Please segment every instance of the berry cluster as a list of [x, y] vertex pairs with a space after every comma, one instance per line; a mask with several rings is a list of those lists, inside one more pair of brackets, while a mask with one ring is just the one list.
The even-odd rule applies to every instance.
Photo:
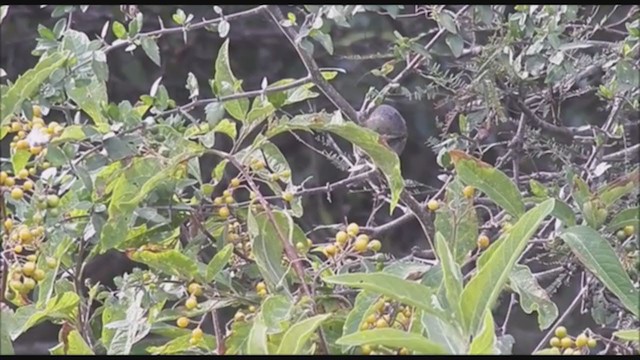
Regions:
[[[382, 297], [372, 306], [373, 312], [364, 318], [363, 322], [360, 325], [360, 330], [364, 331], [372, 329], [378, 329], [391, 327], [399, 330], [408, 331], [411, 325], [412, 315], [412, 311], [410, 307], [384, 297]], [[368, 355], [392, 353], [396, 351], [401, 355], [408, 355], [409, 351], [405, 348], [401, 348], [396, 350], [387, 349], [380, 346], [370, 345], [365, 345], [360, 348], [364, 355]]]
[[564, 326], [560, 326], [555, 329], [555, 336], [551, 339], [549, 343], [553, 352], [557, 354], [570, 355], [582, 355], [597, 346], [597, 341], [583, 333], [573, 339], [568, 335], [567, 330]]
[[327, 245], [322, 249], [325, 256], [332, 257], [343, 251], [353, 251], [357, 253], [362, 253], [368, 251], [376, 252], [380, 251], [382, 246], [380, 241], [376, 239], [370, 240], [369, 236], [365, 234], [360, 234], [360, 229], [358, 224], [354, 223], [351, 223], [347, 226], [346, 231], [342, 230], [337, 233], [335, 237], [335, 243]]

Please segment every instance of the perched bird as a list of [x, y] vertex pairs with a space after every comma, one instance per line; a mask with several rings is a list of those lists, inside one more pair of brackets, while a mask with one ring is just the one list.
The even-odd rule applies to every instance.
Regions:
[[407, 138], [407, 129], [405, 120], [401, 114], [393, 107], [389, 105], [384, 104], [377, 107], [362, 123], [362, 125], [376, 132], [380, 135], [380, 140], [384, 142], [395, 152], [399, 155], [401, 154], [405, 147]]

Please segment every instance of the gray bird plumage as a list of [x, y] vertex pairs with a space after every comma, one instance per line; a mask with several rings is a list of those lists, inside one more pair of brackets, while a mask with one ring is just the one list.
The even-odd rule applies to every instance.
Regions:
[[394, 152], [401, 154], [406, 144], [407, 136], [407, 129], [405, 120], [401, 114], [393, 107], [389, 105], [384, 104], [377, 107], [363, 123], [364, 126], [375, 131], [380, 135], [381, 139], [385, 141]]

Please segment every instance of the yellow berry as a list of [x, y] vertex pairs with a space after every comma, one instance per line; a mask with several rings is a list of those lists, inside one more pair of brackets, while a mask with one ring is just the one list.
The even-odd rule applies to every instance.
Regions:
[[42, 168], [43, 169], [47, 169], [51, 166], [49, 162], [43, 162], [41, 166]]
[[262, 289], [262, 290], [257, 291], [258, 296], [263, 297], [264, 297], [268, 294], [267, 293], [266, 289]]
[[472, 186], [466, 186], [463, 190], [463, 194], [465, 198], [469, 199], [473, 197], [475, 192], [475, 188]]
[[33, 236], [31, 232], [28, 228], [23, 228], [19, 231], [18, 235], [21, 242], [25, 243], [29, 243], [33, 240]]
[[35, 147], [31, 147], [30, 150], [31, 154], [36, 156], [40, 154], [42, 152], [43, 148], [40, 146], [33, 146]]
[[354, 243], [354, 250], [358, 252], [363, 252], [367, 250], [367, 246], [369, 242], [369, 237], [365, 234], [360, 234], [356, 239]]
[[564, 348], [570, 348], [573, 344], [573, 342], [571, 338], [567, 337], [563, 337], [561, 340], [561, 347]]
[[21, 292], [21, 291], [23, 287], [23, 283], [19, 280], [18, 280], [15, 279], [10, 281], [9, 286], [15, 290], [17, 292]]
[[256, 307], [252, 305], [248, 307], [248, 311], [254, 313], [256, 311]]
[[30, 146], [27, 140], [22, 139], [16, 142], [16, 148], [19, 150], [28, 150]]
[[201, 285], [200, 285], [196, 283], [191, 283], [188, 287], [188, 292], [189, 294], [197, 297], [197, 296], [201, 296], [203, 291]]
[[409, 350], [408, 349], [403, 347], [399, 351], [399, 355], [407, 355], [409, 354]]
[[199, 341], [199, 340], [192, 337], [192, 338], [189, 339], [189, 344], [193, 346], [197, 345]]
[[28, 178], [29, 174], [28, 170], [23, 168], [19, 171], [18, 172], [16, 176], [20, 179], [24, 179]]
[[9, 187], [16, 185], [15, 184], [15, 179], [12, 177], [7, 177], [4, 182], [4, 186], [5, 185]]
[[35, 168], [31, 168], [28, 170], [30, 175], [33, 176], [35, 176], [37, 174], [37, 170]]
[[36, 284], [35, 280], [31, 278], [24, 278], [23, 281], [23, 290], [27, 291], [27, 292], [35, 288]]
[[367, 345], [363, 345], [362, 347], [361, 345], [361, 350], [363, 355], [370, 355], [372, 351], [371, 346]]
[[339, 231], [336, 235], [336, 242], [341, 245], [342, 245], [346, 244], [349, 238], [349, 235], [344, 231]]
[[46, 264], [49, 269], [55, 269], [56, 265], [57, 267], [57, 262], [54, 258], [50, 257], [47, 257], [45, 260]]
[[285, 179], [288, 179], [291, 175], [291, 171], [289, 170], [284, 170], [284, 171], [280, 173], [280, 176]]
[[32, 107], [33, 117], [34, 117], [33, 121], [35, 122], [36, 118], [40, 118], [42, 117], [42, 113], [41, 108], [39, 105], [33, 105]]
[[589, 337], [587, 344], [588, 348], [592, 349], [596, 347], [597, 346], [597, 342], [596, 339], [590, 338]]
[[293, 201], [294, 199], [294, 195], [292, 193], [288, 192], [283, 192], [282, 197], [284, 201], [289, 202]]
[[21, 253], [23, 250], [23, 246], [21, 245], [16, 245], [14, 248], [14, 252], [17, 254]]
[[47, 206], [50, 208], [54, 208], [58, 207], [60, 199], [59, 198], [57, 195], [51, 194], [52, 195], [48, 195], [46, 199]]
[[587, 346], [587, 344], [589, 339], [585, 334], [581, 334], [577, 336], [575, 342], [576, 347], [580, 348], [586, 346]]
[[190, 296], [187, 300], [185, 304], [185, 307], [189, 310], [191, 310], [197, 307], [198, 303], [196, 297], [194, 296]]
[[490, 242], [489, 238], [485, 235], [483, 233], [478, 239], [477, 244], [478, 248], [483, 249], [487, 248], [488, 247]]
[[241, 182], [239, 178], [233, 178], [230, 182], [231, 187], [235, 187], [234, 188], [239, 186]]
[[438, 210], [439, 206], [439, 202], [437, 200], [433, 199], [427, 203], [428, 210], [434, 211]]
[[37, 256], [35, 254], [31, 254], [26, 257], [27, 262], [28, 261], [35, 262], [37, 260]]
[[225, 206], [226, 207], [221, 207], [218, 212], [218, 215], [223, 218], [225, 219], [229, 217], [230, 213], [229, 209]]
[[256, 284], [256, 291], [266, 290], [266, 284], [264, 282], [260, 282]]
[[561, 345], [561, 340], [557, 337], [552, 337], [549, 342], [552, 347], [560, 347]]
[[23, 190], [19, 188], [13, 188], [11, 192], [11, 195], [12, 199], [16, 200], [20, 200], [23, 198], [24, 194]]
[[335, 245], [331, 244], [324, 247], [323, 251], [327, 257], [333, 257], [337, 252], [337, 248]]
[[635, 231], [634, 226], [632, 225], [628, 225], [623, 228], [623, 230], [626, 236], [632, 236]]
[[251, 164], [251, 168], [252, 167], [254, 171], [258, 171], [264, 169], [266, 165], [265, 164], [265, 163], [259, 160], [253, 160]]
[[369, 325], [371, 324], [369, 324], [365, 322], [366, 323], [362, 323], [360, 327], [360, 330], [364, 331], [369, 329]]
[[358, 224], [354, 223], [350, 223], [347, 227], [347, 233], [351, 236], [357, 236], [360, 230]]
[[42, 281], [45, 277], [45, 271], [41, 269], [36, 269], [33, 274], [33, 279], [34, 279], [39, 282], [40, 281]]
[[383, 318], [381, 318], [376, 321], [375, 326], [377, 328], [385, 328], [389, 326], [389, 325], [385, 319]]
[[177, 319], [176, 323], [179, 328], [185, 328], [187, 327], [189, 323], [189, 319], [186, 317], [181, 317]]
[[12, 122], [11, 125], [11, 132], [20, 132], [18, 131], [22, 130], [22, 125], [18, 122]]
[[7, 231], [11, 231], [13, 227], [13, 220], [9, 218], [7, 218], [4, 222], [4, 226], [6, 230]]
[[24, 181], [23, 187], [24, 191], [32, 191], [35, 185], [33, 181], [29, 180], [28, 179], [25, 183]]
[[234, 321], [239, 322], [241, 322], [245, 320], [245, 314], [243, 312], [239, 311], [234, 315]]
[[30, 277], [34, 272], [36, 268], [36, 266], [34, 262], [29, 261], [24, 264], [22, 268], [22, 271], [25, 276], [29, 276]]
[[218, 197], [214, 198], [214, 202], [213, 200], [214, 205], [222, 205], [223, 203], [223, 198], [221, 197]]
[[569, 348], [567, 348], [563, 351], [563, 355], [573, 355], [574, 353], [573, 349]]
[[8, 172], [2, 171], [0, 173], [0, 185], [3, 185], [6, 180], [9, 177], [7, 173]]
[[197, 327], [199, 328], [195, 328], [192, 332], [192, 338], [197, 339], [195, 340], [200, 340], [202, 339], [204, 334], [201, 328]]
[[382, 245], [380, 241], [376, 239], [372, 239], [368, 244], [368, 249], [374, 252], [377, 252], [381, 250]]
[[564, 326], [560, 326], [555, 329], [555, 335], [559, 338], [561, 339], [567, 336], [567, 330]]

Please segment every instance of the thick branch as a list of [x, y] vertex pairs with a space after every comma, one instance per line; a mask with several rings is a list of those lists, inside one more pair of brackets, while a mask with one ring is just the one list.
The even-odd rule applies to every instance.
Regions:
[[324, 78], [316, 62], [300, 45], [297, 32], [293, 25], [288, 27], [282, 26], [281, 22], [286, 20], [277, 5], [269, 5], [267, 9], [271, 17], [287, 38], [294, 47], [305, 67], [316, 85], [333, 104], [352, 121], [359, 123], [359, 119], [358, 114], [348, 101], [337, 92]]

